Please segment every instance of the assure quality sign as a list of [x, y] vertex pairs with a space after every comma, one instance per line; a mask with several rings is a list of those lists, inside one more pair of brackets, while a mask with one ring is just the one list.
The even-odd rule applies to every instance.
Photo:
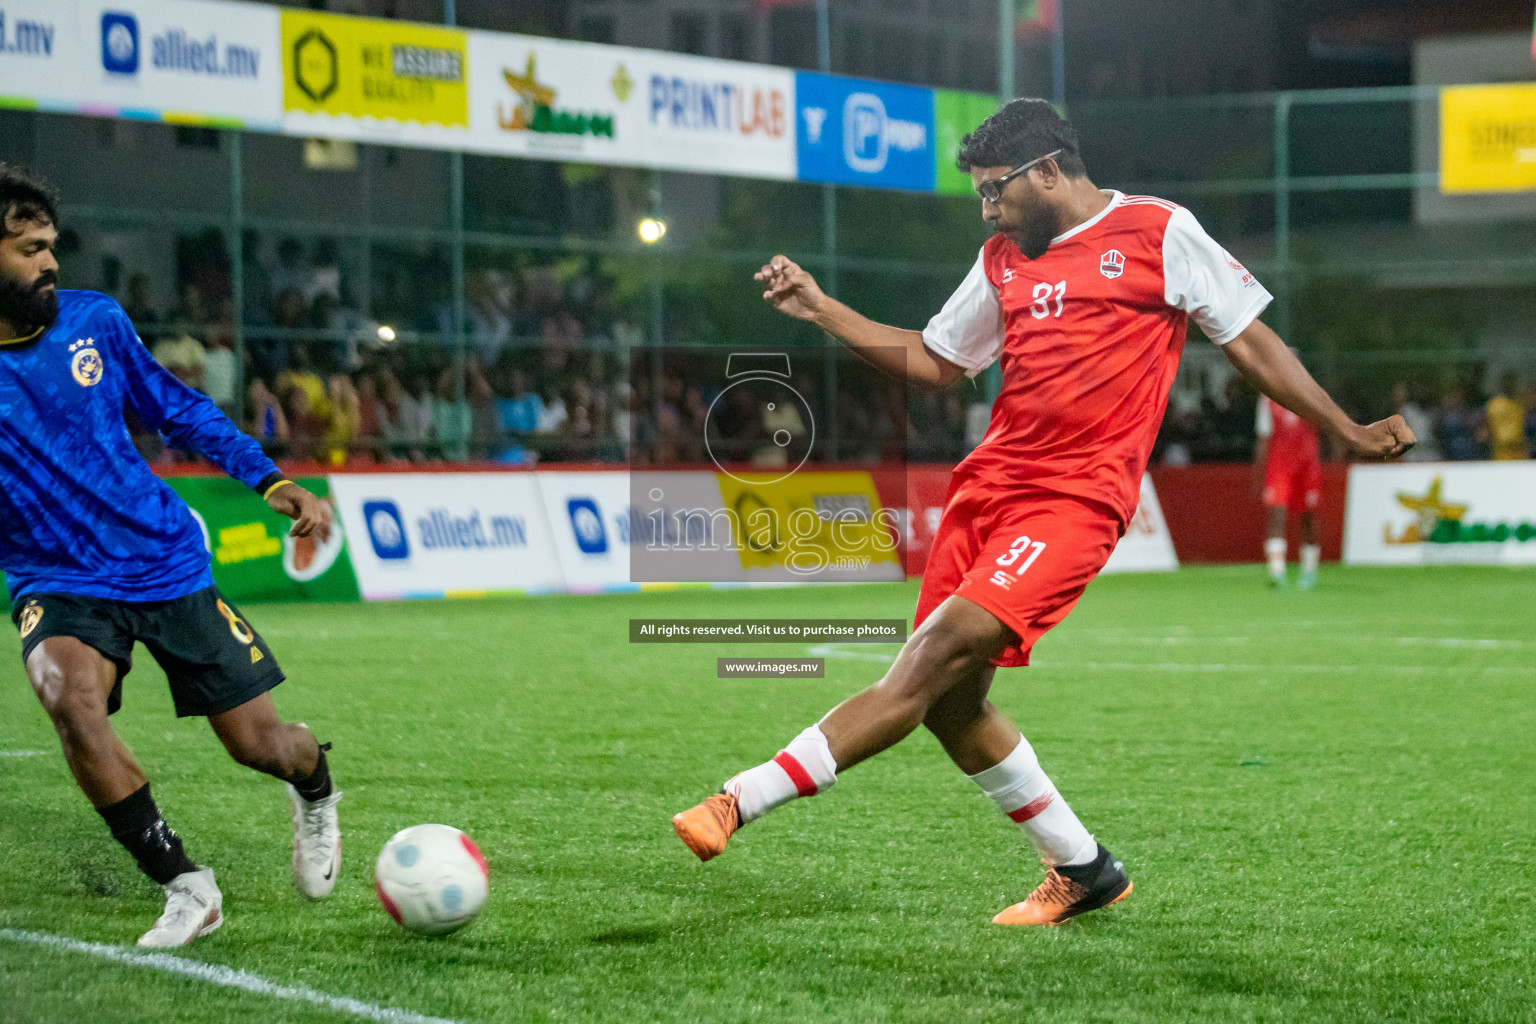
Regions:
[[288, 133], [462, 147], [469, 123], [468, 33], [453, 29], [285, 9], [281, 13], [284, 124]]
[[1429, 463], [1350, 467], [1348, 480], [1343, 562], [1358, 565], [1421, 565], [1448, 564], [1536, 565], [1536, 461], [1515, 462]]
[[438, 474], [338, 474], [331, 477], [333, 498], [352, 542], [351, 551], [362, 597], [369, 600], [427, 597], [479, 596], [491, 592], [541, 592], [561, 589], [564, 580], [536, 480], [531, 474], [497, 473], [442, 473]]

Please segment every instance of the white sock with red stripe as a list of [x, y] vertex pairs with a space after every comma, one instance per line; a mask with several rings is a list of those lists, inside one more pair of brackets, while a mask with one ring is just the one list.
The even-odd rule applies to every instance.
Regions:
[[1305, 573], [1316, 573], [1319, 567], [1321, 550], [1320, 545], [1303, 545], [1300, 550], [1301, 569]]
[[1287, 547], [1287, 542], [1284, 537], [1266, 539], [1264, 548], [1270, 576], [1283, 577], [1286, 571]]
[[725, 783], [723, 790], [736, 797], [740, 820], [744, 824], [798, 797], [813, 796], [830, 788], [836, 782], [836, 765], [819, 725], [813, 725], [802, 732], [771, 760], [737, 775]]
[[1092, 861], [1097, 853], [1097, 844], [1040, 767], [1037, 757], [1028, 741], [1021, 735], [1017, 747], [999, 764], [980, 773], [970, 776], [1010, 819], [1020, 825], [1028, 838], [1047, 862], [1054, 866], [1083, 864]]

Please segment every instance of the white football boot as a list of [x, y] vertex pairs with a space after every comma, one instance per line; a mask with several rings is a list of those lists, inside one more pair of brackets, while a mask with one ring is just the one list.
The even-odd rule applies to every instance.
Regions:
[[213, 869], [205, 867], [193, 872], [184, 872], [163, 886], [167, 898], [165, 911], [157, 920], [152, 928], [137, 940], [138, 945], [144, 947], [167, 948], [186, 945], [216, 930], [223, 924], [222, 895], [216, 884]]
[[312, 900], [323, 899], [332, 892], [339, 869], [341, 853], [341, 838], [336, 807], [343, 794], [339, 790], [320, 800], [312, 802], [304, 800], [292, 785], [287, 785], [293, 809], [293, 827], [294, 831], [292, 868], [295, 885], [303, 895]]

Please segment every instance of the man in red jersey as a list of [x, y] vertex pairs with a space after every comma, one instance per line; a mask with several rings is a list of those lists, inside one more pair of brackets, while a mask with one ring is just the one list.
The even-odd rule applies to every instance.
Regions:
[[1318, 435], [1312, 425], [1271, 398], [1261, 396], [1257, 406], [1255, 468], [1263, 473], [1262, 496], [1268, 515], [1265, 551], [1270, 583], [1277, 587], [1285, 586], [1287, 543], [1285, 535], [1288, 510], [1299, 513], [1302, 536], [1298, 588], [1309, 589], [1315, 585], [1320, 556], [1315, 510], [1320, 499], [1321, 473]]
[[770, 760], [728, 779], [722, 791], [672, 819], [679, 837], [704, 861], [720, 854], [737, 828], [792, 799], [826, 791], [839, 773], [895, 744], [922, 724], [933, 732], [951, 758], [1025, 833], [1049, 867], [1045, 881], [1024, 901], [997, 914], [995, 923], [1051, 925], [1122, 899], [1132, 887], [1119, 862], [1090, 835], [1042, 770], [1029, 742], [986, 698], [996, 666], [1026, 666], [1031, 645], [1063, 619], [1107, 560], [1130, 519], [1180, 356], [1187, 320], [1193, 318], [1257, 388], [1336, 436], [1360, 458], [1401, 455], [1415, 440], [1400, 416], [1363, 427], [1352, 422], [1319, 387], [1277, 336], [1256, 319], [1271, 297], [1244, 268], [1207, 236], [1188, 211], [1161, 200], [1101, 191], [1086, 177], [1074, 129], [1042, 100], [1013, 100], [962, 141], [958, 162], [981, 194], [983, 218], [997, 229], [957, 291], [922, 332], [876, 324], [822, 293], [810, 274], [780, 255], [755, 275], [777, 310], [817, 325], [882, 369], [920, 386], [944, 388], [1002, 359], [1003, 383], [985, 439], [955, 470], [918, 601], [914, 632], [883, 679], [840, 704]]

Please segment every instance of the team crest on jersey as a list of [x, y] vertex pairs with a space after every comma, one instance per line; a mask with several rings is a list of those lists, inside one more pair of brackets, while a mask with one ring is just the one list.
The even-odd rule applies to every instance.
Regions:
[[1117, 249], [1111, 249], [1101, 255], [1100, 266], [1101, 273], [1108, 279], [1116, 279], [1124, 273], [1125, 256]]
[[30, 602], [24, 609], [21, 615], [19, 624], [21, 637], [26, 638], [38, 625], [43, 615], [43, 608], [34, 602]]
[[1246, 288], [1256, 283], [1254, 276], [1238, 261], [1229, 253], [1223, 250], [1223, 253], [1229, 266], [1240, 275], [1243, 286]]
[[94, 346], [94, 338], [79, 339], [69, 347], [74, 354], [71, 363], [71, 371], [74, 378], [82, 387], [89, 387], [99, 382], [103, 374], [103, 363], [100, 355]]

